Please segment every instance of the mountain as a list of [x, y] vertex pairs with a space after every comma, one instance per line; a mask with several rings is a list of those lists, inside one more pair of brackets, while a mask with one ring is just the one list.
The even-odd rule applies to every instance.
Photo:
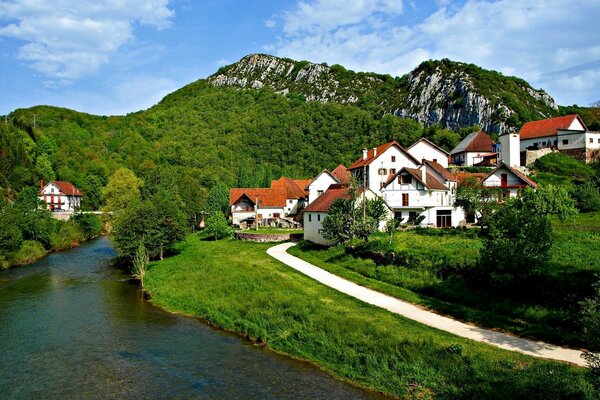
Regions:
[[401, 77], [350, 71], [339, 65], [318, 64], [259, 54], [252, 54], [243, 58], [237, 63], [224, 67], [208, 78], [209, 82], [218, 87], [261, 88], [267, 87], [279, 93], [293, 97], [297, 96], [308, 101], [330, 102], [354, 105], [365, 110], [411, 118], [427, 126], [437, 124], [449, 129], [478, 125], [488, 132], [500, 134], [517, 130], [524, 122], [558, 115], [558, 108], [553, 98], [541, 90], [534, 89], [525, 80], [505, 76], [498, 72], [486, 70], [471, 64], [455, 62], [445, 59], [438, 61], [425, 61], [409, 74]]

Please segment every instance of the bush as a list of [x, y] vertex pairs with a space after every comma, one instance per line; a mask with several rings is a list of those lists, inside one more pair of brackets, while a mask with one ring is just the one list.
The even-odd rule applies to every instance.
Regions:
[[230, 237], [233, 233], [234, 229], [230, 227], [227, 220], [224, 215], [221, 211], [216, 211], [207, 218], [206, 223], [205, 231], [208, 236], [216, 239], [220, 239]]
[[572, 196], [576, 203], [577, 208], [582, 212], [600, 211], [600, 194], [597, 187], [591, 183], [587, 181], [585, 184], [578, 186], [572, 194]]
[[16, 265], [21, 265], [29, 263], [37, 260], [45, 255], [46, 251], [44, 247], [41, 243], [34, 241], [28, 240], [24, 240], [19, 249], [12, 257], [11, 264]]
[[96, 215], [92, 214], [84, 214], [80, 213], [74, 215], [73, 220], [79, 227], [85, 238], [85, 239], [89, 239], [94, 238], [98, 236], [102, 233], [102, 221], [100, 217]]
[[58, 222], [58, 229], [50, 235], [50, 244], [52, 250], [61, 250], [78, 246], [80, 242], [84, 240], [84, 235], [77, 224], [72, 221], [67, 221], [65, 222]]

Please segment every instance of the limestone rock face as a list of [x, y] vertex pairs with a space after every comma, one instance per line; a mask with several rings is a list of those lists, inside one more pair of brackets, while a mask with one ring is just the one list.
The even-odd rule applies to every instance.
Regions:
[[558, 108], [552, 97], [541, 90], [534, 89], [526, 82], [518, 78], [504, 76], [494, 71], [487, 71], [473, 65], [454, 62], [447, 60], [425, 62], [407, 75], [395, 78], [385, 75], [349, 71], [338, 65], [331, 66], [258, 54], [253, 54], [242, 58], [239, 62], [222, 68], [207, 80], [214, 85], [253, 89], [269, 88], [283, 95], [295, 95], [308, 101], [333, 102], [344, 104], [352, 104], [370, 111], [379, 110], [381, 115], [390, 113], [402, 117], [412, 118], [425, 125], [437, 124], [449, 129], [478, 125], [488, 132], [505, 133], [516, 131], [523, 122], [557, 115]]

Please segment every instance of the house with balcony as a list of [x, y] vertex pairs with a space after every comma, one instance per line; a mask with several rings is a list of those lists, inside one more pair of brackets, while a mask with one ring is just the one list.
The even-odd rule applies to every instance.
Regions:
[[497, 149], [495, 143], [485, 131], [481, 130], [480, 131], [469, 134], [450, 152], [451, 163], [455, 165], [468, 167], [483, 162], [488, 158], [496, 156], [497, 159]]
[[503, 162], [501, 162], [499, 166], [484, 178], [482, 182], [482, 187], [489, 188], [499, 189], [499, 201], [502, 201], [519, 196], [522, 190], [527, 187], [531, 187], [533, 189], [537, 189], [537, 184], [523, 173]]
[[72, 212], [80, 208], [83, 195], [72, 183], [63, 181], [53, 181], [46, 184], [42, 181], [40, 183], [40, 190], [37, 197], [44, 203], [47, 208], [54, 212]]
[[382, 189], [382, 194], [385, 201], [394, 212], [394, 218], [404, 223], [421, 219], [420, 226], [446, 227], [457, 226], [465, 220], [464, 210], [460, 207], [454, 208], [454, 199], [456, 184], [456, 180], [447, 170], [436, 163], [426, 161], [417, 168], [404, 167], [389, 178]]

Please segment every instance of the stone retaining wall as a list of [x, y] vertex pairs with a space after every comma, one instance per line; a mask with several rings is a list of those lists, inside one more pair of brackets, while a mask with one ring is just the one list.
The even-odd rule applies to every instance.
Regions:
[[274, 234], [265, 234], [245, 232], [235, 232], [235, 238], [241, 240], [245, 241], [260, 242], [272, 242], [295, 241], [299, 241], [303, 239], [303, 233], [297, 234], [286, 233]]

